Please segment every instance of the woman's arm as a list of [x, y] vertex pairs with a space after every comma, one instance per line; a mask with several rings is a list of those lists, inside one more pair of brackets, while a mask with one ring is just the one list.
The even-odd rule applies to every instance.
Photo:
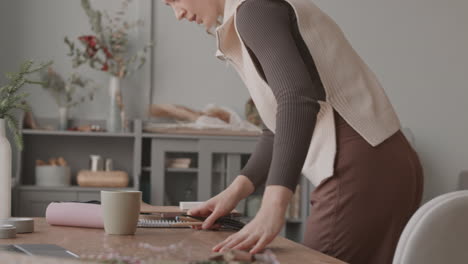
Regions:
[[250, 253], [255, 254], [259, 252], [276, 237], [284, 224], [284, 217], [287, 206], [298, 182], [302, 167], [307, 154], [320, 107], [318, 100], [324, 100], [324, 90], [312, 59], [302, 57], [306, 50], [294, 35], [294, 21], [291, 17], [291, 7], [284, 0], [247, 0], [239, 7], [236, 18], [236, 24], [238, 31], [251, 54], [255, 59], [259, 70], [271, 88], [277, 101], [276, 132], [274, 138], [272, 159], [267, 180], [267, 185], [263, 198], [261, 207], [255, 218], [240, 231], [232, 235], [214, 247], [213, 251], [223, 251], [227, 249], [250, 249]]
[[263, 128], [262, 134], [255, 147], [254, 151], [250, 157], [247, 163], [241, 171], [239, 176], [245, 176], [250, 180], [253, 185], [255, 189], [266, 181], [272, 158], [273, 149], [274, 135], [272, 131], [267, 128]]
[[320, 106], [317, 100], [324, 97], [324, 90], [318, 75], [311, 76], [310, 72], [298, 47], [293, 31], [294, 25], [290, 15], [290, 6], [283, 0], [247, 0], [238, 9], [236, 20], [237, 29], [252, 56], [257, 60], [257, 65], [261, 66], [261, 71], [270, 87], [277, 101], [276, 130], [274, 138], [272, 159], [267, 179], [267, 185], [280, 185], [288, 188], [294, 193], [308, 151]]

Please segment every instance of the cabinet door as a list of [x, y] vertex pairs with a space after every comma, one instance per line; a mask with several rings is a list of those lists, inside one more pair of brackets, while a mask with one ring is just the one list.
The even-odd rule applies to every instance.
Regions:
[[19, 216], [24, 217], [44, 217], [46, 208], [51, 202], [62, 201], [64, 202], [69, 201], [77, 201], [77, 193], [73, 191], [27, 191], [21, 190], [19, 196]]

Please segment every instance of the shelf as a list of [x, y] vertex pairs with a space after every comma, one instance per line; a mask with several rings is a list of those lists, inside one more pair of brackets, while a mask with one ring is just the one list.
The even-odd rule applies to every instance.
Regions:
[[48, 187], [44, 186], [28, 185], [22, 185], [17, 187], [20, 190], [45, 191], [91, 191], [112, 190], [136, 190], [132, 187], [117, 188], [101, 187], [82, 187], [74, 185], [73, 186], [61, 187]]
[[179, 173], [198, 173], [198, 168], [166, 168], [166, 172]]
[[[165, 168], [166, 172], [179, 173], [196, 173], [198, 172], [198, 168]], [[142, 171], [149, 172], [151, 172], [151, 167], [149, 166], [144, 166], [146, 167], [142, 167]], [[226, 171], [213, 171], [216, 173], [223, 173]]]
[[135, 137], [135, 133], [121, 133], [99, 132], [86, 132], [70, 131], [48, 130], [39, 130], [27, 129], [23, 129], [22, 132], [23, 135], [42, 135], [47, 136], [51, 135], [58, 136], [87, 136], [108, 137]]
[[253, 136], [243, 136], [221, 135], [206, 135], [186, 134], [188, 135], [180, 134], [176, 134], [154, 133], [147, 133], [143, 132], [142, 135], [143, 138], [151, 138], [172, 139], [210, 139], [231, 140], [236, 140], [249, 141], [256, 142], [260, 136], [261, 135]]

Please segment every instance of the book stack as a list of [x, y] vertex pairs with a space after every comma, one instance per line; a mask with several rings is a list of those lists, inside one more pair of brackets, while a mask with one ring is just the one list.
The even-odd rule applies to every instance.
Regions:
[[301, 214], [301, 186], [299, 185], [297, 185], [295, 192], [288, 206], [288, 208], [286, 212], [286, 218], [289, 219], [299, 219]]

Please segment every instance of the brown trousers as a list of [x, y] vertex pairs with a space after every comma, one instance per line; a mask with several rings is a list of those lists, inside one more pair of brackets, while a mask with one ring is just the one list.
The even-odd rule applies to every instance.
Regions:
[[308, 219], [304, 242], [306, 246], [352, 264], [388, 264], [392, 263], [393, 256], [401, 233], [412, 215], [417, 209], [421, 203], [423, 187], [423, 171], [417, 155], [401, 131], [399, 131], [374, 148], [369, 144], [340, 116], [335, 112], [337, 144], [337, 152], [335, 163], [334, 175], [322, 182], [311, 194], [311, 212]]

